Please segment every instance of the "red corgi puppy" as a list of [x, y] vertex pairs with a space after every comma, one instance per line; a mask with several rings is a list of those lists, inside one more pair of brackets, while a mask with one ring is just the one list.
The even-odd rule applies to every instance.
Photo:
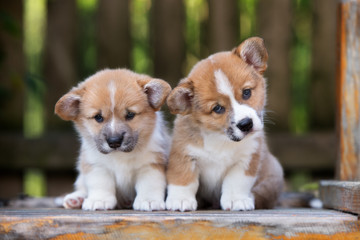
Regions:
[[169, 139], [162, 115], [159, 110], [171, 90], [170, 85], [162, 80], [143, 75], [137, 74], [125, 69], [100, 71], [79, 84], [58, 100], [55, 107], [55, 113], [65, 120], [73, 121], [80, 138], [81, 146], [77, 167], [79, 174], [75, 184], [75, 191], [64, 198], [64, 208], [81, 208], [85, 210], [104, 210], [117, 208], [128, 208], [132, 206], [135, 210], [162, 210], [166, 207], [164, 202], [166, 185], [165, 166], [168, 155]]
[[273, 208], [283, 187], [283, 173], [282, 168], [276, 158], [269, 152], [265, 138], [263, 117], [266, 100], [266, 81], [262, 75], [267, 67], [267, 61], [268, 55], [262, 39], [254, 37], [246, 40], [232, 51], [217, 53], [197, 63], [187, 77], [180, 82], [177, 87], [173, 89], [168, 98], [167, 103], [172, 113], [178, 114], [175, 120], [173, 138], [167, 171], [168, 193], [166, 204], [166, 209], [185, 211], [197, 209], [198, 203], [205, 203], [213, 207], [228, 210], [252, 210], [256, 208]]

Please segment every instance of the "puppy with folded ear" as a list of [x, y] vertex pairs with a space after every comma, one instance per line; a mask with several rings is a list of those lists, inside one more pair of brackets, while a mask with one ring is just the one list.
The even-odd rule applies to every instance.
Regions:
[[262, 39], [254, 37], [246, 40], [232, 51], [217, 53], [197, 63], [192, 70], [187, 78], [183, 79], [168, 97], [167, 103], [172, 113], [178, 114], [175, 121], [172, 144], [167, 172], [168, 188], [168, 194], [166, 204], [167, 209], [185, 211], [197, 209], [198, 205], [205, 207], [221, 208], [225, 210], [251, 210], [255, 208], [273, 208], [283, 187], [283, 171], [277, 160], [269, 151], [265, 139], [263, 118], [266, 101], [266, 83], [263, 74], [267, 67], [267, 52]]
[[123, 69], [103, 70], [90, 77], [59, 99], [55, 107], [55, 113], [65, 120], [73, 121], [81, 141], [81, 148], [77, 166], [79, 174], [75, 184], [75, 191], [65, 197], [63, 204], [65, 208], [81, 208], [85, 210], [104, 210], [117, 208], [128, 208], [132, 206], [136, 210], [150, 211], [155, 210], [162, 210], [166, 207], [164, 202], [166, 185], [165, 166], [168, 157], [169, 143], [169, 138], [162, 115], [159, 111], [171, 89], [170, 85], [162, 80], [139, 74]]

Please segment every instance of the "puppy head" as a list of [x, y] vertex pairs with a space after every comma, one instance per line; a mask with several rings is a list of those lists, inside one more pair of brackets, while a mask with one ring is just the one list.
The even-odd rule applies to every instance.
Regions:
[[218, 132], [225, 135], [230, 139], [234, 141], [240, 141], [248, 134], [252, 132], [263, 130], [263, 112], [266, 101], [266, 85], [263, 74], [267, 67], [267, 60], [268, 56], [262, 39], [258, 38], [251, 38], [246, 40], [231, 52], [223, 52], [215, 54], [199, 62], [192, 70], [187, 78], [182, 80], [176, 88], [169, 95], [167, 102], [171, 112], [175, 114], [191, 115], [195, 123], [198, 123], [200, 127], [206, 130]]
[[77, 129], [83, 139], [91, 144], [95, 144], [99, 151], [106, 154], [115, 151], [130, 152], [137, 146], [141, 147], [141, 145], [146, 144], [154, 128], [156, 119], [155, 112], [160, 109], [171, 89], [169, 84], [162, 80], [158, 79], [154, 79], [144, 75], [137, 74], [125, 69], [118, 69], [116, 70], [103, 70], [90, 77], [59, 99], [55, 107], [55, 113], [65, 120], [70, 120], [74, 122]]

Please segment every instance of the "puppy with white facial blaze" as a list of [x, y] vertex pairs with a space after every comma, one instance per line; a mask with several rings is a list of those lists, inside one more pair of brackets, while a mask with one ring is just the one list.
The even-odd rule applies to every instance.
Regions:
[[166, 188], [165, 167], [169, 150], [169, 136], [161, 113], [159, 111], [171, 89], [170, 85], [162, 80], [139, 74], [123, 69], [100, 71], [79, 84], [58, 100], [55, 107], [55, 113], [65, 120], [73, 121], [81, 141], [81, 147], [77, 167], [79, 174], [75, 184], [75, 191], [65, 197], [63, 204], [65, 208], [81, 208], [85, 210], [104, 210], [117, 208], [128, 208], [132, 206], [135, 210], [162, 210], [166, 207], [164, 201]]
[[267, 67], [267, 60], [268, 56], [262, 39], [254, 37], [246, 40], [232, 51], [217, 53], [197, 63], [187, 77], [181, 81], [168, 97], [167, 103], [171, 112], [177, 115], [174, 126], [173, 138], [167, 171], [168, 191], [166, 202], [166, 209], [184, 211], [195, 210], [199, 207], [206, 207], [221, 208], [225, 210], [250, 210], [261, 208], [273, 208], [283, 187], [283, 171], [276, 158], [269, 152], [265, 139], [263, 117], [264, 109], [266, 102], [266, 83], [263, 74]]

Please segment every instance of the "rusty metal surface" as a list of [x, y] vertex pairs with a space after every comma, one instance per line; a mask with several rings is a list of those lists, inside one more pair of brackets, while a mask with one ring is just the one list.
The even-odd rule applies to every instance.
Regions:
[[246, 212], [204, 211], [188, 212], [184, 213], [163, 211], [146, 213], [127, 210], [122, 210], [91, 212], [78, 210], [52, 209], [35, 209], [31, 210], [7, 209], [0, 209], [0, 239], [112, 239], [301, 239], [305, 238], [320, 239], [353, 239], [360, 238], [360, 228], [357, 216], [330, 210], [292, 209], [260, 210]]
[[352, 0], [350, 1], [340, 1], [338, 11], [338, 56], [339, 58], [337, 84], [338, 94], [338, 128], [340, 149], [339, 150], [339, 166], [338, 173], [340, 180], [360, 180], [360, 0]]

